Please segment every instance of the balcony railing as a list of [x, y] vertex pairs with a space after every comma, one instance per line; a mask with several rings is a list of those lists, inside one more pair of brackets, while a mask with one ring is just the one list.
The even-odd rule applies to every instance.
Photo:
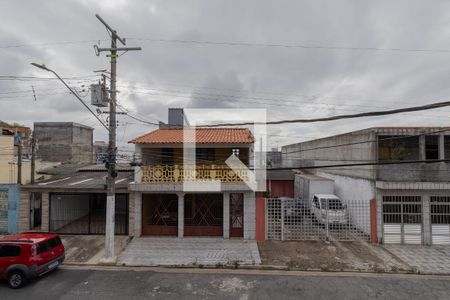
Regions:
[[193, 181], [206, 181], [215, 180], [227, 183], [238, 183], [248, 179], [248, 170], [244, 169], [235, 171], [230, 169], [227, 165], [196, 165], [195, 170], [191, 168], [185, 168], [180, 165], [155, 165], [153, 166], [141, 166], [141, 170], [142, 174], [141, 179], [141, 183], [179, 183]]

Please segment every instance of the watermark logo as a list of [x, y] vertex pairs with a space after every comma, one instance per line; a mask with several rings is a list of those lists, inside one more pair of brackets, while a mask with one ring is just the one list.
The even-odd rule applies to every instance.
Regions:
[[[225, 190], [224, 184], [228, 185], [226, 190], [241, 190], [244, 183], [251, 191], [266, 191], [266, 159], [265, 150], [267, 146], [266, 117], [266, 109], [184, 109], [185, 121], [183, 135], [183, 191], [187, 192], [192, 191], [219, 192]], [[243, 138], [242, 131], [248, 131], [249, 135], [246, 143], [236, 139]], [[213, 143], [207, 143], [199, 139], [206, 136], [213, 137]], [[231, 124], [224, 127], [205, 127], [204, 125], [218, 124]], [[249, 123], [248, 125], [236, 126], [231, 125], [238, 123]]]

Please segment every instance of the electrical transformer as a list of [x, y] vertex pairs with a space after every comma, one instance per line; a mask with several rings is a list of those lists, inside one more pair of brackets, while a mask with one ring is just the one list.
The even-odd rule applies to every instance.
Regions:
[[107, 107], [108, 105], [108, 99], [104, 88], [102, 84], [93, 84], [90, 86], [91, 94], [91, 105], [99, 107]]

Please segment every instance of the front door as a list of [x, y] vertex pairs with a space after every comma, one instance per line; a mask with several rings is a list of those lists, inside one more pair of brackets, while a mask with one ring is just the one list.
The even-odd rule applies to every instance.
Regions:
[[233, 237], [243, 237], [243, 198], [244, 198], [242, 193], [234, 193], [230, 194], [230, 236]]

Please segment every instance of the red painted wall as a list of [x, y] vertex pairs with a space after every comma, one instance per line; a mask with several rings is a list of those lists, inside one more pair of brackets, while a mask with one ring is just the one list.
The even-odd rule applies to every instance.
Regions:
[[376, 199], [372, 199], [371, 201], [370, 199], [370, 214], [371, 234], [371, 239], [370, 239], [372, 243], [376, 243], [378, 242], [377, 229], [377, 206]]
[[292, 180], [269, 180], [268, 183], [268, 188], [270, 192], [270, 196], [273, 197], [294, 197], [294, 181]]

